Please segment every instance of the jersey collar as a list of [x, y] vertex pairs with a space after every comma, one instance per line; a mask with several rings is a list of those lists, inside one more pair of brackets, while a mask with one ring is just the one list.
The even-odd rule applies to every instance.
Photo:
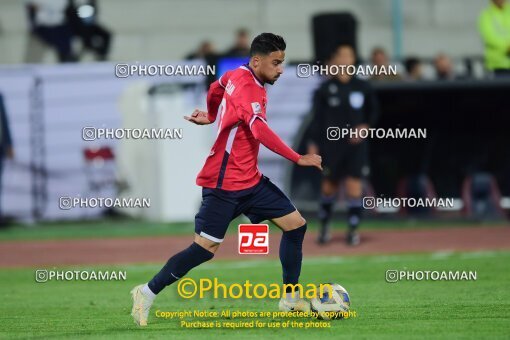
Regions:
[[250, 71], [255, 81], [260, 87], [264, 87], [264, 82], [259, 79], [256, 75], [252, 69], [249, 65], [248, 63], [244, 64], [240, 67], [243, 69]]

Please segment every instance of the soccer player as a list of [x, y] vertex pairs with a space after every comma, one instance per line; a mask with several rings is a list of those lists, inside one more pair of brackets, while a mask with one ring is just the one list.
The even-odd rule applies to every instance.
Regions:
[[[357, 229], [360, 221], [362, 210], [362, 177], [368, 173], [367, 161], [368, 155], [367, 142], [359, 137], [330, 140], [328, 135], [330, 127], [347, 128], [359, 130], [368, 128], [374, 125], [378, 115], [378, 107], [375, 95], [369, 83], [347, 73], [340, 72], [321, 85], [314, 95], [313, 113], [314, 117], [311, 128], [311, 140], [308, 149], [308, 153], [320, 153], [324, 158], [324, 167], [319, 214], [321, 229], [317, 240], [319, 244], [324, 244], [330, 241], [331, 237], [329, 224], [337, 194], [340, 179], [345, 178], [345, 184], [348, 201], [348, 231], [346, 239], [348, 245], [359, 245], [360, 239]], [[330, 65], [354, 65], [356, 61], [354, 49], [348, 45], [341, 45], [334, 52], [330, 60]]]
[[[299, 155], [289, 147], [269, 128], [266, 117], [266, 93], [265, 84], [273, 84], [282, 75], [286, 44], [282, 37], [271, 33], [262, 33], [254, 39], [251, 45], [249, 63], [238, 68], [227, 72], [210, 86], [207, 98], [208, 112], [195, 110], [191, 116], [183, 118], [198, 125], [206, 125], [217, 121], [218, 129], [216, 140], [196, 181], [202, 188], [202, 204], [195, 218], [195, 229], [194, 242], [187, 248], [171, 257], [163, 268], [148, 283], [137, 286], [131, 292], [133, 299], [132, 317], [139, 326], [147, 325], [148, 313], [154, 299], [164, 288], [180, 279], [193, 268], [212, 259], [223, 240], [230, 222], [242, 213], [254, 223], [270, 220], [283, 231], [279, 252], [283, 273], [283, 284], [297, 284], [300, 276], [302, 257], [302, 245], [307, 226], [306, 222], [286, 195], [258, 170], [257, 162], [259, 147], [261, 143], [274, 152], [301, 166], [313, 166], [322, 170], [320, 156], [315, 154]], [[278, 304], [281, 311], [308, 311], [310, 307], [308, 302], [288, 290]]]

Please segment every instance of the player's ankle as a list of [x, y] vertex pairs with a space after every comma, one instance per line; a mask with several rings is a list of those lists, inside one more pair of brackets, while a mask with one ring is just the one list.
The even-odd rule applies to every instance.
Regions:
[[289, 292], [285, 293], [284, 300], [289, 303], [295, 303], [300, 299], [299, 292], [300, 291], [296, 291], [294, 292]]
[[150, 288], [147, 283], [142, 287], [141, 291], [147, 298], [148, 300], [153, 301], [156, 297], [157, 295], [153, 293], [151, 289]]

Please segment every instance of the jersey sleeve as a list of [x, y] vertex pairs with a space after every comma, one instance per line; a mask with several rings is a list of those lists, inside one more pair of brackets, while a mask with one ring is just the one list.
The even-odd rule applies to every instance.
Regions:
[[266, 123], [266, 115], [265, 104], [264, 102], [265, 98], [264, 91], [255, 85], [246, 85], [241, 88], [241, 92], [236, 99], [235, 103], [236, 107], [236, 112], [238, 119], [242, 121], [246, 124], [251, 128], [255, 120], [259, 119]]
[[233, 71], [228, 71], [219, 78], [219, 79], [211, 84], [208, 91], [207, 100], [207, 106], [208, 118], [210, 122], [215, 122], [218, 111], [219, 106], [223, 98], [225, 87], [232, 72]]
[[265, 146], [270, 150], [295, 163], [297, 163], [301, 156], [286, 144], [281, 139], [267, 124], [258, 119], [255, 119], [252, 125], [251, 129], [254, 136], [258, 140]]

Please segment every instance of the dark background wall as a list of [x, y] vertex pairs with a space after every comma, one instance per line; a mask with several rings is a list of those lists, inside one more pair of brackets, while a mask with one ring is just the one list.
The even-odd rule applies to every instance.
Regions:
[[[399, 83], [374, 83], [382, 114], [376, 127], [385, 128], [427, 128], [427, 139], [380, 139], [370, 140], [370, 157], [371, 173], [368, 179], [372, 185], [376, 194], [391, 197], [396, 195], [397, 185], [401, 179], [418, 174], [426, 174], [431, 180], [439, 197], [460, 197], [464, 179], [475, 172], [488, 172], [494, 175], [502, 194], [506, 196], [510, 195], [510, 81], [457, 81], [443, 82]], [[318, 194], [320, 175], [312, 170], [295, 166], [292, 171], [291, 188], [298, 199], [316, 198]], [[306, 152], [307, 122], [305, 122], [303, 138], [298, 143], [300, 153]], [[304, 186], [315, 190], [303, 190]]]

